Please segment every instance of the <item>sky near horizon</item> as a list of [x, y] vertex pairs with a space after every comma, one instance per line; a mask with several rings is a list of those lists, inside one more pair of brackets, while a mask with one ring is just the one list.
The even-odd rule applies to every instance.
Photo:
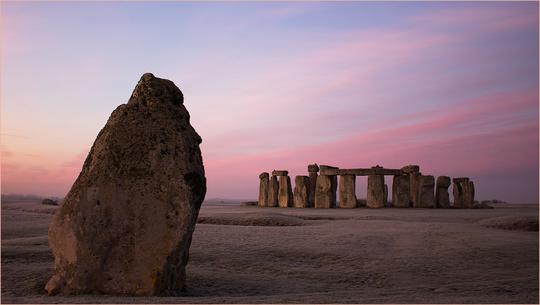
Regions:
[[[172, 80], [183, 92], [193, 126], [203, 138], [202, 149], [208, 189], [206, 198], [256, 199], [260, 172], [287, 168], [291, 176], [306, 175], [309, 162], [349, 168], [380, 166], [396, 168], [409, 164], [419, 164], [423, 174], [471, 177], [475, 182], [477, 199], [498, 199], [514, 202], [538, 202], [539, 181], [538, 2], [341, 2], [250, 3], [232, 2], [197, 3], [179, 2], [59, 2], [21, 3], [2, 1], [1, 6], [1, 192], [63, 197], [70, 189], [98, 132], [118, 105], [126, 102], [141, 75], [146, 72]], [[357, 196], [365, 197], [366, 177], [357, 179]]]

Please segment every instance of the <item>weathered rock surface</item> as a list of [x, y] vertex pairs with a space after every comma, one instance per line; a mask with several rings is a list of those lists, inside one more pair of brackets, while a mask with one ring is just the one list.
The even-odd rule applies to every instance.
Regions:
[[264, 172], [259, 175], [260, 182], [259, 189], [258, 206], [261, 207], [267, 207], [268, 205], [269, 185], [269, 174], [266, 172]]
[[369, 208], [381, 208], [385, 207], [384, 198], [384, 175], [369, 175], [368, 178], [367, 197], [366, 206]]
[[431, 208], [435, 207], [435, 202], [434, 191], [435, 181], [434, 176], [428, 175], [419, 175], [418, 178], [418, 194], [417, 198], [418, 200], [416, 207], [423, 208]]
[[279, 207], [292, 207], [293, 203], [293, 193], [292, 188], [291, 181], [289, 176], [279, 176], [279, 188], [278, 203]]
[[269, 182], [268, 201], [268, 207], [278, 207], [279, 187], [278, 178], [274, 175], [272, 175]]
[[385, 207], [388, 207], [389, 206], [388, 197], [388, 188], [387, 184], [384, 184], [384, 189], [383, 202]]
[[450, 186], [451, 182], [451, 181], [450, 177], [446, 176], [439, 176], [436, 181], [435, 202], [437, 208], [449, 208], [450, 204], [448, 188]]
[[417, 200], [418, 192], [418, 177], [420, 176], [419, 167], [418, 165], [408, 165], [400, 169], [409, 176], [409, 180], [410, 198], [411, 204], [413, 207], [417, 207], [418, 203], [417, 205], [418, 199]]
[[317, 208], [334, 208], [336, 205], [336, 197], [334, 185], [334, 180], [335, 176], [320, 175], [317, 179], [316, 190], [315, 194], [314, 207]]
[[309, 180], [310, 187], [309, 190], [309, 199], [308, 197], [310, 207], [314, 207], [314, 202], [316, 185], [318, 174], [319, 168], [317, 164], [310, 164], [309, 166], [308, 164]]
[[55, 272], [45, 287], [49, 294], [92, 293], [144, 295], [176, 294], [186, 287], [186, 268], [191, 240], [200, 207], [206, 192], [206, 180], [200, 149], [201, 138], [189, 123], [189, 114], [183, 104], [183, 94], [171, 81], [157, 78], [148, 73], [142, 76], [127, 104], [121, 105], [114, 110], [105, 126], [99, 133], [85, 161], [81, 172], [67, 195], [63, 204], [57, 211], [49, 228], [49, 244], [55, 258]]
[[472, 208], [474, 207], [475, 195], [475, 190], [474, 183], [473, 181], [469, 181], [469, 188], [465, 198], [466, 200], [467, 206], [468, 208]]
[[309, 164], [308, 167], [308, 172], [310, 173], [314, 172], [315, 173], [319, 172], [319, 166], [316, 164]]
[[339, 178], [339, 194], [340, 208], [357, 208], [356, 185], [356, 175], [340, 175]]
[[406, 208], [410, 206], [410, 183], [408, 175], [397, 175], [393, 177], [392, 194], [392, 203], [393, 207]]
[[272, 173], [273, 176], [286, 176], [288, 175], [288, 171], [286, 170], [273, 170]]
[[311, 207], [309, 203], [310, 181], [308, 176], [295, 176], [294, 199], [294, 207], [299, 208], [307, 208]]
[[453, 187], [454, 205], [455, 208], [471, 208], [473, 204], [471, 200], [472, 197], [470, 193], [470, 187], [471, 187], [470, 183], [469, 178], [465, 177], [460, 177], [452, 179], [453, 183]]

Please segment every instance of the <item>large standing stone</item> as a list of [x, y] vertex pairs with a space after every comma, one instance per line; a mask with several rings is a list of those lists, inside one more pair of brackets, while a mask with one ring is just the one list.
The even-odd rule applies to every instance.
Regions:
[[474, 204], [475, 196], [475, 190], [474, 183], [473, 181], [469, 181], [468, 199], [468, 208], [473, 208]]
[[413, 207], [417, 207], [417, 206], [418, 198], [417, 200], [418, 192], [418, 177], [420, 176], [419, 167], [418, 165], [408, 165], [400, 169], [409, 177], [410, 200]]
[[465, 177], [459, 177], [453, 179], [453, 185], [454, 207], [457, 208], [472, 208], [474, 199], [474, 185], [471, 185], [469, 178]]
[[383, 198], [384, 206], [387, 207], [389, 206], [388, 199], [388, 188], [387, 184], [384, 184], [384, 193]]
[[259, 207], [264, 207], [268, 206], [269, 185], [269, 174], [266, 172], [264, 172], [259, 175], [260, 181], [259, 190], [259, 194], [258, 203]]
[[418, 195], [417, 197], [418, 201], [416, 207], [423, 208], [431, 208], [435, 207], [434, 189], [435, 181], [434, 176], [428, 175], [420, 175], [418, 178]]
[[279, 190], [278, 201], [279, 207], [292, 207], [293, 203], [293, 195], [291, 181], [289, 176], [279, 176]]
[[320, 175], [317, 179], [316, 190], [315, 194], [314, 207], [317, 208], [334, 208], [336, 205], [336, 200], [333, 185], [333, 177], [326, 175]]
[[312, 207], [314, 206], [314, 202], [315, 194], [316, 184], [319, 168], [317, 164], [310, 164], [309, 166], [308, 164], [308, 169], [310, 182], [309, 195], [309, 206]]
[[294, 197], [294, 207], [299, 208], [307, 208], [311, 207], [309, 203], [310, 180], [308, 176], [296, 176], [295, 178]]
[[439, 208], [449, 208], [450, 204], [448, 188], [450, 186], [451, 182], [450, 177], [446, 176], [438, 176], [436, 182], [436, 190], [435, 195], [436, 207]]
[[[337, 190], [337, 176], [333, 175], [320, 175], [317, 179], [315, 198], [315, 208], [332, 208], [336, 207], [337, 195], [336, 196]], [[337, 169], [339, 168], [331, 166], [325, 165], [320, 165], [321, 172], [328, 169]], [[321, 176], [325, 176], [329, 179], [324, 178], [319, 187], [319, 181]], [[329, 183], [330, 188], [329, 189], [325, 186]], [[317, 194], [317, 192], [321, 192], [324, 194]], [[320, 202], [317, 205], [317, 200]]]
[[45, 287], [50, 295], [61, 294], [94, 293], [143, 295], [175, 294], [184, 289], [186, 284], [186, 274], [185, 267], [188, 261], [190, 245], [198, 213], [206, 192], [206, 180], [200, 149], [201, 138], [190, 124], [188, 112], [183, 104], [183, 94], [171, 81], [157, 78], [148, 72], [142, 76], [127, 104], [122, 104], [114, 110], [103, 129], [99, 133], [85, 161], [81, 171], [66, 197], [62, 206], [56, 212], [49, 228], [49, 244], [55, 258], [54, 274]]
[[274, 175], [272, 175], [269, 182], [268, 201], [268, 207], [278, 207], [279, 187], [278, 178]]
[[357, 208], [356, 187], [356, 175], [340, 175], [339, 178], [339, 190], [340, 208]]
[[370, 208], [381, 208], [385, 207], [384, 198], [384, 175], [368, 175], [367, 197], [366, 206]]
[[408, 175], [397, 175], [393, 177], [392, 194], [392, 203], [393, 207], [406, 208], [410, 206], [410, 181]]

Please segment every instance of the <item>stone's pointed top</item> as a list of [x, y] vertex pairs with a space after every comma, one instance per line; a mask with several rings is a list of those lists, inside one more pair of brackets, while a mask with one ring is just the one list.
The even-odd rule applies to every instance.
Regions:
[[169, 102], [176, 105], [180, 105], [183, 104], [183, 95], [181, 91], [172, 81], [155, 77], [152, 73], [144, 73], [141, 77], [134, 90], [128, 104], [140, 103], [149, 104], [157, 102]]
[[155, 76], [151, 73], [147, 73], [143, 74], [140, 80], [143, 81], [148, 81], [155, 78]]
[[319, 167], [316, 163], [314, 164], [309, 164], [308, 167], [308, 172], [317, 172], [319, 171]]

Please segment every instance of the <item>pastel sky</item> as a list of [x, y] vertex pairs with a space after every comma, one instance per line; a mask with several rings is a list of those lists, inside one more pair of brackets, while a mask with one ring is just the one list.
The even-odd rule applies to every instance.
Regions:
[[[203, 138], [202, 149], [208, 184], [207, 198], [255, 199], [258, 191], [258, 173], [275, 169], [288, 169], [291, 176], [307, 175], [307, 163], [327, 164], [347, 168], [381, 166], [394, 168], [417, 163], [424, 174], [471, 177], [475, 182], [477, 199], [500, 199], [513, 202], [538, 202], [539, 171], [538, 2], [381, 2], [276, 2], [272, 3], [210, 2], [199, 3], [179, 2], [62, 2], [20, 3], [1, 1], [1, 192], [64, 196], [80, 171], [83, 161], [97, 134], [117, 105], [126, 102], [140, 76], [146, 72], [174, 81], [182, 91], [195, 128]], [[357, 195], [365, 198], [366, 178], [357, 178]]]

